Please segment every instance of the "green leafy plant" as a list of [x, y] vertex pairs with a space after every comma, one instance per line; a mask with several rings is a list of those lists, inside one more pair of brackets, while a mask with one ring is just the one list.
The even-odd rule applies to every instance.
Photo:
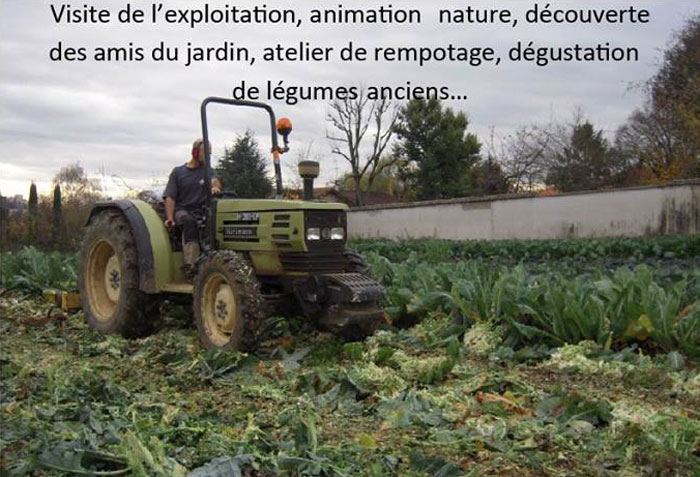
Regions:
[[71, 290], [77, 288], [77, 255], [57, 252], [42, 252], [33, 247], [26, 247], [14, 253], [7, 252], [0, 253], [0, 286], [10, 289], [19, 289], [29, 292], [36, 293], [48, 288], [55, 288]]
[[698, 326], [696, 272], [691, 270], [670, 275], [647, 265], [618, 267], [610, 272], [602, 269], [570, 277], [564, 267], [554, 264], [548, 268], [532, 267], [521, 263], [513, 268], [479, 261], [448, 263], [421, 263], [415, 251], [411, 251], [406, 263], [394, 263], [372, 251], [367, 258], [381, 272], [378, 277], [387, 289], [386, 311], [399, 323], [408, 317], [415, 322], [441, 311], [453, 320], [428, 338], [428, 343], [440, 343], [451, 335], [460, 335], [475, 322], [492, 321], [506, 325], [504, 345], [514, 349], [543, 343], [553, 346], [590, 340], [606, 348], [620, 348], [635, 342], [667, 351], [678, 349], [690, 356], [698, 357]]

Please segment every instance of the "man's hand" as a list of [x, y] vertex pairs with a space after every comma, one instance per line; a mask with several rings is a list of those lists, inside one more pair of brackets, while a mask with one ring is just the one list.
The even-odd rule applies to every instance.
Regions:
[[175, 221], [172, 219], [166, 219], [164, 222], [165, 227], [169, 230], [171, 230], [174, 226], [175, 228]]
[[214, 177], [211, 182], [212, 189], [211, 190], [212, 194], [215, 195], [221, 193], [222, 187], [221, 181], [218, 177]]

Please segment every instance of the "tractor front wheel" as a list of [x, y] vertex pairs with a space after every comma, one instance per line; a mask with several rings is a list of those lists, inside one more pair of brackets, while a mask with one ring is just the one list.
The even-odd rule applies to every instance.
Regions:
[[128, 337], [144, 336], [152, 330], [155, 319], [149, 314], [157, 312], [157, 300], [139, 290], [139, 274], [138, 261], [135, 243], [130, 227], [125, 218], [119, 211], [106, 210], [93, 217], [86, 231], [82, 246], [81, 253], [79, 281], [82, 306], [87, 322], [92, 329], [102, 333], [118, 333]]
[[233, 252], [218, 251], [205, 258], [201, 264], [194, 285], [194, 315], [200, 341], [203, 346], [212, 349], [229, 349], [253, 351], [256, 344], [258, 327], [266, 315], [264, 300], [260, 292], [258, 282], [252, 269], [241, 256]]

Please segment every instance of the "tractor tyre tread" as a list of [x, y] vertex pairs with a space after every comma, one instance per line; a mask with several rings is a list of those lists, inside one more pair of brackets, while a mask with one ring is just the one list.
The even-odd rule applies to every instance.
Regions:
[[[151, 315], [158, 311], [158, 302], [156, 297], [147, 294], [139, 289], [139, 265], [135, 242], [130, 226], [121, 212], [114, 210], [105, 210], [96, 215], [91, 221], [87, 229], [81, 246], [79, 280], [82, 308], [89, 326], [96, 331], [106, 334], [117, 333], [127, 338], [144, 337], [152, 332], [156, 321]], [[110, 320], [98, 320], [91, 310], [85, 284], [89, 249], [97, 240], [108, 240], [118, 257], [121, 267], [121, 293], [115, 310]]]
[[[231, 251], [214, 251], [200, 258], [197, 275], [194, 281], [194, 289], [193, 304], [195, 321], [200, 342], [205, 348], [218, 348], [254, 352], [259, 341], [258, 330], [261, 324], [267, 316], [267, 304], [260, 290], [260, 286], [253, 268], [242, 255]], [[228, 284], [234, 284], [241, 300], [241, 317], [244, 325], [238, 329], [238, 333], [224, 346], [217, 346], [209, 338], [206, 332], [202, 315], [202, 294], [206, 279], [213, 270], [224, 275]]]

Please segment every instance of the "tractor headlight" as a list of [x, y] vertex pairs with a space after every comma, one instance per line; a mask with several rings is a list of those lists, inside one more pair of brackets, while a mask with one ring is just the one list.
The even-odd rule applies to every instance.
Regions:
[[345, 237], [345, 233], [343, 228], [341, 227], [335, 227], [331, 229], [330, 239], [333, 240], [343, 240]]
[[320, 228], [308, 228], [306, 232], [306, 239], [310, 241], [319, 240], [321, 239], [321, 233]]

